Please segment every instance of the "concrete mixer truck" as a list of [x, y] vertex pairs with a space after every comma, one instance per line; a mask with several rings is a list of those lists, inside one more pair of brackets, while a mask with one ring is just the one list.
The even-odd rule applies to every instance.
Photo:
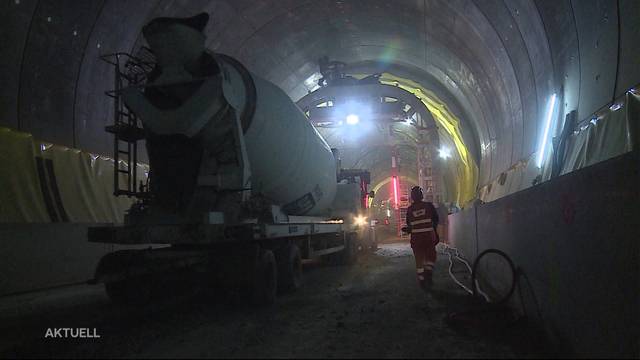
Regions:
[[[89, 242], [126, 245], [159, 244], [164, 246], [111, 252], [99, 261], [92, 283], [104, 283], [108, 294], [115, 301], [132, 301], [144, 299], [145, 286], [156, 279], [187, 271], [204, 275], [206, 281], [214, 279], [240, 287], [251, 301], [258, 304], [273, 303], [278, 291], [294, 290], [300, 286], [302, 260], [326, 256], [335, 262], [352, 263], [358, 251], [375, 244], [372, 226], [366, 215], [369, 175], [366, 170], [338, 168], [335, 154], [303, 113], [279, 87], [250, 72], [235, 58], [206, 50], [203, 30], [208, 20], [207, 13], [190, 18], [157, 18], [143, 27], [143, 34], [153, 61], [121, 53], [103, 56], [115, 69], [116, 89], [110, 93], [115, 102], [115, 124], [106, 129], [115, 135], [114, 145], [116, 194], [138, 198], [125, 215], [124, 224], [94, 227], [89, 230]], [[150, 170], [147, 181], [136, 185], [137, 141], [145, 140]], [[129, 184], [126, 190], [119, 189], [118, 181]], [[127, 158], [126, 166], [121, 166], [122, 155]], [[122, 151], [118, 143], [128, 144]]]

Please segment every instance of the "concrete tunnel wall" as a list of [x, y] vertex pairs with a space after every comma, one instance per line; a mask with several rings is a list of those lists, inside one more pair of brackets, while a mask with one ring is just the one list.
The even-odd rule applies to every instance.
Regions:
[[[206, 30], [210, 49], [235, 56], [253, 71], [280, 86], [296, 101], [311, 88], [304, 81], [317, 71], [316, 60], [323, 55], [350, 63], [373, 61], [391, 65], [404, 65], [421, 69], [443, 98], [456, 98], [465, 110], [462, 119], [469, 133], [473, 133], [480, 148], [479, 186], [487, 184], [520, 160], [529, 158], [536, 150], [544, 109], [551, 92], [557, 92], [563, 101], [563, 114], [577, 108], [579, 120], [585, 118], [640, 81], [640, 50], [634, 44], [640, 33], [637, 17], [640, 4], [634, 0], [582, 1], [482, 1], [444, 0], [389, 2], [380, 0], [362, 1], [191, 1], [157, 0], [145, 2], [22, 0], [0, 3], [3, 38], [7, 40], [2, 58], [2, 75], [6, 85], [0, 89], [0, 124], [32, 133], [36, 138], [101, 154], [109, 154], [112, 148], [111, 139], [102, 129], [112, 121], [112, 106], [102, 92], [113, 87], [111, 69], [97, 58], [101, 54], [118, 51], [135, 51], [142, 43], [140, 27], [155, 16], [186, 16], [202, 11], [210, 12], [212, 18]], [[531, 185], [523, 181], [521, 189]]]
[[[480, 173], [478, 186], [486, 185], [514, 164], [535, 154], [546, 102], [554, 90], [562, 100], [561, 118], [571, 110], [578, 110], [578, 120], [587, 117], [640, 81], [640, 50], [636, 44], [640, 34], [640, 2], [632, 0], [556, 0], [517, 0], [339, 1], [245, 0], [207, 1], [203, 0], [101, 1], [14, 0], [0, 2], [0, 37], [4, 40], [0, 62], [0, 124], [32, 133], [36, 138], [97, 153], [111, 154], [112, 138], [103, 131], [112, 121], [112, 105], [102, 92], [113, 87], [111, 69], [99, 60], [98, 55], [118, 51], [135, 52], [142, 43], [140, 28], [155, 16], [189, 16], [204, 10], [213, 16], [206, 30], [210, 49], [237, 57], [253, 71], [282, 87], [295, 101], [311, 90], [305, 81], [318, 71], [316, 61], [321, 55], [353, 64], [374, 63], [378, 66], [415, 73], [415, 79], [434, 91], [441, 99], [450, 99], [467, 132], [474, 138]], [[539, 282], [533, 288], [542, 289], [549, 280], [544, 273], [534, 277], [532, 258], [526, 256], [540, 241], [507, 224], [505, 209], [522, 207], [532, 194], [551, 196], [557, 185], [533, 188], [478, 209], [480, 222], [462, 213], [453, 217], [451, 236], [466, 254], [477, 254], [488, 246], [513, 250], [514, 260]], [[542, 240], [550, 246], [567, 243], [546, 261], [574, 259], [569, 264], [589, 265], [596, 250], [582, 245], [577, 234], [558, 233]], [[43, 250], [36, 238], [3, 230], [1, 240], [7, 245], [9, 236], [23, 245], [2, 247], [22, 255]], [[78, 247], [72, 261], [87, 261], [101, 252], [86, 246]], [[576, 310], [571, 315], [552, 313], [560, 326], [568, 325], [583, 313]], [[562, 292], [554, 306], [568, 308], [576, 295]], [[600, 251], [617, 253], [622, 248], [610, 243], [592, 243]], [[44, 275], [30, 283], [41, 287], [59, 283]], [[73, 241], [79, 244], [82, 230], [67, 230], [78, 236], [75, 241], [64, 235], [54, 247]], [[588, 350], [597, 345], [585, 334], [577, 344]], [[84, 268], [67, 277], [67, 281], [87, 278]], [[528, 188], [535, 173], [523, 177], [520, 189]], [[620, 171], [625, 164], [613, 161], [607, 171]], [[589, 292], [587, 277], [580, 279], [580, 291]], [[586, 187], [580, 190], [593, 197], [605, 196]], [[564, 281], [574, 275], [572, 266], [567, 266]], [[620, 182], [601, 183], [612, 191]], [[601, 306], [606, 292], [605, 288], [597, 294]], [[616, 274], [624, 274], [626, 270], [615, 267]], [[478, 237], [471, 241], [464, 240], [477, 233]], [[28, 230], [16, 226], [12, 231]], [[492, 239], [492, 244], [478, 239]], [[584, 169], [581, 174], [596, 170]]]
[[[519, 285], [509, 303], [534, 322], [542, 323], [553, 342], [561, 344], [581, 357], [628, 357], [640, 354], [640, 298], [637, 290], [640, 279], [640, 245], [637, 240], [640, 229], [637, 220], [640, 216], [640, 193], [637, 186], [640, 182], [639, 150], [562, 176], [552, 181], [477, 207], [471, 208], [449, 216], [451, 242], [471, 263], [486, 249], [499, 249], [505, 252], [524, 275], [518, 277]], [[511, 275], [492, 272], [495, 281], [510, 282]]]

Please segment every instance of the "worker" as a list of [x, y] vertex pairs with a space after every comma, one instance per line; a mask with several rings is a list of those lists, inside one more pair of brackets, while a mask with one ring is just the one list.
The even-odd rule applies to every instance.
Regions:
[[411, 196], [412, 204], [408, 207], [406, 216], [407, 226], [406, 228], [411, 235], [411, 246], [413, 250], [415, 259], [418, 282], [423, 289], [428, 289], [432, 284], [432, 274], [436, 258], [436, 252], [435, 247], [438, 242], [438, 238], [436, 230], [439, 220], [438, 214], [434, 206], [431, 202], [424, 202], [422, 189], [418, 186], [411, 188]]

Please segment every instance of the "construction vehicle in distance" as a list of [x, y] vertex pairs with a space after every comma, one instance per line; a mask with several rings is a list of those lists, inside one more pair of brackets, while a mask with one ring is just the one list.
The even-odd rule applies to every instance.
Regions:
[[[369, 174], [366, 170], [339, 170], [333, 152], [302, 112], [280, 88], [250, 72], [234, 58], [205, 50], [203, 30], [208, 20], [207, 13], [189, 18], [157, 18], [142, 28], [153, 62], [122, 53], [103, 56], [115, 69], [116, 89], [109, 93], [115, 100], [115, 124], [106, 129], [115, 135], [114, 147], [116, 195], [136, 196], [139, 200], [126, 212], [124, 225], [92, 227], [89, 231], [89, 241], [110, 244], [165, 244], [160, 248], [115, 251], [103, 257], [97, 266], [93, 283], [104, 283], [109, 296], [116, 301], [139, 301], [149, 278], [178, 273], [188, 270], [240, 286], [254, 303], [266, 304], [274, 302], [278, 291], [293, 290], [301, 285], [302, 259], [328, 256], [341, 263], [352, 263], [359, 251], [376, 246], [373, 225], [367, 219], [367, 198], [374, 195], [368, 191]], [[150, 168], [148, 182], [136, 182], [137, 141], [145, 140]]]

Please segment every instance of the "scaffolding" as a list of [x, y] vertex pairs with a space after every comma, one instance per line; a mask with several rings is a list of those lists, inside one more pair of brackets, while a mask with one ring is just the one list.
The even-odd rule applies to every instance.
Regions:
[[405, 239], [409, 238], [409, 234], [406, 234], [401, 231], [402, 227], [404, 227], [406, 223], [407, 210], [410, 204], [409, 188], [407, 182], [399, 182], [399, 202], [397, 215], [397, 222], [398, 235], [401, 239]]

